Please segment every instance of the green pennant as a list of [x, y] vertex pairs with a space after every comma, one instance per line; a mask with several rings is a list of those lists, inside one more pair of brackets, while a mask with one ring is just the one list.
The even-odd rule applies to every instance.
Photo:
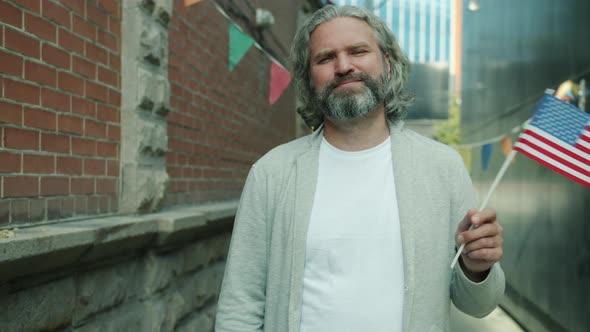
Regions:
[[239, 29], [236, 25], [232, 23], [230, 27], [229, 55], [229, 68], [231, 72], [241, 60], [246, 53], [254, 43], [254, 40], [249, 36]]

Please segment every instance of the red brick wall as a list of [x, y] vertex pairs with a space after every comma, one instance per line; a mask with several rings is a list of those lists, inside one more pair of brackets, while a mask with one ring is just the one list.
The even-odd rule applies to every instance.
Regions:
[[118, 198], [120, 125], [119, 121], [120, 99], [120, 65], [121, 6], [118, 0], [1, 0], [0, 5], [0, 176], [0, 225], [25, 223], [117, 211]]
[[[169, 77], [171, 85], [171, 111], [168, 117], [169, 151], [167, 158], [170, 181], [164, 205], [169, 205], [238, 198], [251, 165], [263, 154], [278, 144], [291, 140], [294, 136], [295, 102], [293, 88], [289, 87], [276, 104], [271, 106], [268, 101], [270, 60], [253, 46], [233, 71], [228, 70], [229, 34], [230, 22], [219, 13], [211, 2], [204, 1], [190, 7], [183, 14], [180, 1], [176, 1], [169, 32]], [[283, 30], [281, 35], [290, 36], [277, 41], [287, 48], [295, 31], [298, 1], [282, 1], [283, 14], [276, 18], [275, 29]], [[284, 63], [285, 55], [276, 47], [277, 57]], [[243, 12], [252, 20], [255, 14], [244, 7]], [[259, 1], [261, 7], [272, 6], [273, 1]]]

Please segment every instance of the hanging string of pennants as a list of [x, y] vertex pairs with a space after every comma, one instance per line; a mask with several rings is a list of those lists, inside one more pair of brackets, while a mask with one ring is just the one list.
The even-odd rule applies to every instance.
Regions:
[[[215, 1], [212, 1], [218, 12], [230, 22], [229, 37], [229, 44], [228, 67], [232, 72], [253, 45], [255, 47], [268, 57], [271, 62], [270, 76], [269, 103], [272, 105], [277, 101], [289, 85], [291, 80], [291, 76], [288, 70], [277, 60], [263, 48], [251, 37], [241, 29]], [[183, 9], [200, 2], [204, 0], [184, 0]]]
[[461, 155], [468, 170], [471, 170], [472, 156], [472, 152], [473, 148], [481, 148], [481, 164], [484, 171], [488, 170], [489, 161], [490, 161], [494, 144], [500, 142], [501, 150], [505, 156], [508, 156], [512, 150], [512, 139], [510, 135], [519, 133], [530, 121], [530, 119], [511, 129], [508, 133], [477, 142], [466, 144], [460, 144], [455, 147], [459, 153]]

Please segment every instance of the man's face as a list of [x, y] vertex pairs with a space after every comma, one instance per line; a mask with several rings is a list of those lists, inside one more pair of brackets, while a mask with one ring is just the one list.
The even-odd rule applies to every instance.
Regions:
[[310, 37], [310, 76], [314, 94], [314, 103], [330, 118], [337, 120], [348, 120], [360, 117], [372, 111], [383, 102], [385, 82], [389, 68], [389, 55], [382, 56], [372, 28], [363, 20], [347, 17], [339, 17], [319, 25]]

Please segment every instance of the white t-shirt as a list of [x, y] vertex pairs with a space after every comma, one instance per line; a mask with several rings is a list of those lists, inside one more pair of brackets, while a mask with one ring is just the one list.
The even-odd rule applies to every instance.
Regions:
[[403, 260], [399, 216], [394, 182], [390, 138], [384, 142], [368, 150], [353, 152], [342, 151], [332, 146], [324, 139], [320, 148], [318, 180], [307, 239], [304, 275], [300, 332], [391, 331], [402, 331], [403, 291]]

